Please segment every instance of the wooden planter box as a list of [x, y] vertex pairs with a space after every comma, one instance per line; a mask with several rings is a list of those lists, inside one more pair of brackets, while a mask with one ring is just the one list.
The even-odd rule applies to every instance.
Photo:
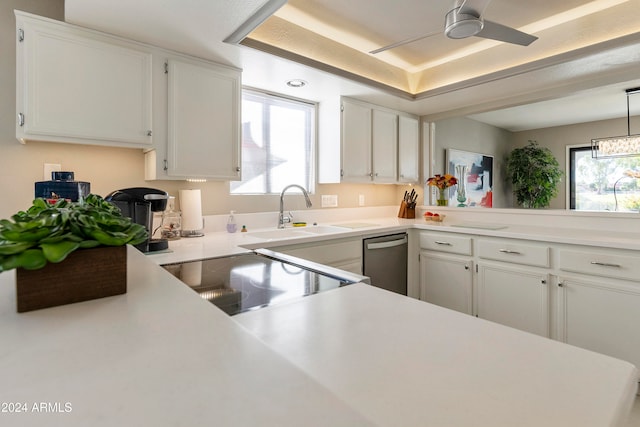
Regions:
[[126, 245], [117, 247], [101, 247], [77, 250], [73, 252], [63, 261], [59, 263], [48, 263], [44, 268], [36, 270], [27, 270], [20, 268], [16, 269], [17, 312], [24, 312], [126, 293], [127, 251]]

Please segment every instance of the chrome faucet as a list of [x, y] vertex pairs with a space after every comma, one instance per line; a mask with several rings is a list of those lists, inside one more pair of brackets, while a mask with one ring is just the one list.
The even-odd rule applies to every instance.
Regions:
[[295, 184], [292, 184], [285, 187], [282, 191], [280, 197], [279, 211], [278, 228], [285, 228], [285, 223], [290, 223], [293, 215], [290, 212], [289, 215], [284, 215], [284, 208], [283, 198], [286, 191], [290, 188], [294, 187], [299, 188], [302, 192], [305, 198], [307, 208], [310, 208], [312, 205], [309, 195], [306, 189], [299, 185]]

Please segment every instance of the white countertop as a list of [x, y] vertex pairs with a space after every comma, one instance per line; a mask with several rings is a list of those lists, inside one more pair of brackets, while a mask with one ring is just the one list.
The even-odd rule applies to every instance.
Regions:
[[361, 413], [381, 426], [488, 426], [596, 427], [622, 425], [635, 397], [637, 373], [631, 364], [395, 294], [362, 283], [294, 302], [238, 315], [233, 318], [269, 346]]
[[[26, 413], [0, 412], [0, 425], [7, 426], [257, 426], [368, 426], [373, 424], [302, 371], [280, 356], [238, 325], [233, 320], [134, 249], [129, 247], [128, 292], [124, 295], [24, 313], [16, 313], [15, 290], [15, 272], [0, 273], [0, 404], [26, 403]], [[55, 412], [41, 413], [33, 411], [33, 404], [54, 404]], [[72, 411], [63, 412], [67, 403]]]
[[[220, 256], [247, 251], [249, 247], [269, 246], [276, 250], [278, 245], [401, 231], [411, 227], [483, 235], [543, 239], [565, 239], [607, 246], [605, 241], [555, 229], [536, 230], [518, 225], [500, 230], [466, 229], [442, 225], [426, 225], [422, 219], [373, 218], [360, 221], [376, 225], [352, 228], [340, 233], [275, 242], [258, 239], [249, 233], [209, 233], [204, 237], [170, 242], [172, 252], [145, 256], [129, 248], [128, 292], [124, 295], [20, 314], [15, 312], [15, 272], [0, 273], [0, 402], [28, 403], [28, 413], [0, 413], [0, 424], [25, 426], [176, 425], [272, 426], [449, 425], [497, 426], [530, 425], [620, 425], [633, 400], [637, 371], [627, 363], [497, 325], [364, 285], [353, 285], [232, 319], [155, 264]], [[60, 405], [62, 412], [35, 413], [31, 405], [41, 402]], [[613, 244], [626, 249], [640, 249], [631, 235]], [[71, 412], [64, 412], [66, 402], [71, 405]]]
[[[640, 250], [640, 233], [635, 230], [624, 232], [606, 231], [560, 227], [548, 227], [473, 221], [452, 221], [445, 219], [443, 223], [427, 222], [422, 217], [414, 219], [404, 219], [392, 217], [365, 218], [358, 221], [330, 221], [323, 225], [331, 225], [343, 227], [342, 231], [325, 234], [310, 234], [304, 237], [289, 237], [281, 239], [263, 239], [254, 236], [253, 232], [278, 231], [274, 228], [251, 230], [245, 233], [209, 232], [202, 237], [184, 238], [169, 242], [169, 251], [149, 255], [150, 260], [160, 265], [171, 263], [217, 257], [240, 253], [263, 247], [275, 250], [280, 246], [322, 241], [333, 239], [386, 234], [413, 229], [429, 230], [489, 237], [500, 237], [548, 242], [633, 250]], [[304, 227], [299, 231], [305, 231]]]

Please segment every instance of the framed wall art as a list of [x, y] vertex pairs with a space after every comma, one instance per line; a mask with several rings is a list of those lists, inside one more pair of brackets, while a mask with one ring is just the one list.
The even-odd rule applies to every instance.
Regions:
[[459, 184], [449, 189], [449, 206], [466, 207], [480, 207], [491, 208], [493, 204], [493, 195], [492, 191], [494, 174], [493, 171], [493, 157], [478, 153], [463, 151], [455, 149], [447, 149], [446, 154], [447, 173], [451, 174], [457, 178]]

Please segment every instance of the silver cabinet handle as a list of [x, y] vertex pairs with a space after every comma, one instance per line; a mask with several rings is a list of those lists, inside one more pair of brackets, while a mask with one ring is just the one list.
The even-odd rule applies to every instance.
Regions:
[[620, 268], [622, 267], [620, 264], [606, 263], [595, 261], [591, 261], [590, 265], [594, 265], [608, 267]]
[[516, 251], [515, 251], [507, 249], [499, 249], [499, 252], [509, 254], [515, 254], [520, 255], [521, 253], [522, 252]]
[[435, 241], [434, 243], [438, 245], [451, 246], [452, 246], [452, 244], [448, 242], [442, 241]]

